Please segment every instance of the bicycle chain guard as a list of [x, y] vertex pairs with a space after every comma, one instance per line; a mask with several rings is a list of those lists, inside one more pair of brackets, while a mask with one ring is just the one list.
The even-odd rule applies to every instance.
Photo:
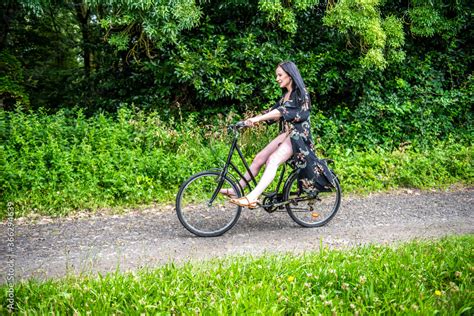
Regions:
[[278, 192], [272, 192], [270, 193], [266, 193], [264, 194], [265, 198], [264, 198], [262, 207], [269, 213], [272, 213], [284, 207], [284, 206], [280, 204], [282, 201], [282, 195], [277, 193]]

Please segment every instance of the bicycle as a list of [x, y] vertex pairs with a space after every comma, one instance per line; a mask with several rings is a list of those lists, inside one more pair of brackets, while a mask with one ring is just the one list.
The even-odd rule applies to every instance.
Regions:
[[[257, 183], [241, 150], [238, 145], [239, 131], [246, 126], [244, 122], [240, 122], [228, 126], [228, 131], [234, 135], [227, 158], [223, 167], [207, 170], [193, 175], [185, 181], [180, 187], [176, 197], [176, 210], [179, 221], [190, 232], [201, 237], [214, 237], [222, 235], [233, 227], [239, 219], [242, 207], [231, 203], [227, 197], [219, 193], [222, 188], [232, 188], [236, 194], [236, 197], [241, 197], [244, 191], [238, 180], [229, 170], [233, 170], [246, 184], [246, 188], [251, 191], [253, 186]], [[283, 184], [284, 177], [289, 163], [287, 161], [282, 167], [275, 191], [263, 193], [264, 199], [259, 206], [269, 213], [286, 210], [291, 218], [302, 227], [319, 227], [328, 223], [335, 215], [340, 207], [341, 199], [341, 189], [337, 177], [331, 169], [335, 179], [334, 187], [324, 189], [315, 194], [309, 194], [299, 191], [297, 177], [297, 170], [292, 170]], [[251, 179], [248, 181], [232, 161], [233, 154], [237, 152]], [[333, 160], [325, 160], [330, 164]]]

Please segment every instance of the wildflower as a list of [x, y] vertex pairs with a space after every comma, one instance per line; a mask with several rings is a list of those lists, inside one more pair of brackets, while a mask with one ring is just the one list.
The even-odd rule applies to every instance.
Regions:
[[288, 282], [293, 282], [295, 279], [295, 277], [293, 276], [289, 276], [288, 278]]
[[441, 291], [437, 290], [435, 290], [435, 295], [437, 296], [441, 296], [442, 295]]
[[454, 282], [450, 282], [450, 287], [451, 291], [455, 292], [459, 292], [459, 288]]
[[326, 300], [324, 303], [325, 306], [332, 306], [333, 302], [330, 300]]

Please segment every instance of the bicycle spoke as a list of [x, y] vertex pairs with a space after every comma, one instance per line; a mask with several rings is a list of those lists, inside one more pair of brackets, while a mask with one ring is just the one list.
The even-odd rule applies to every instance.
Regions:
[[[217, 236], [222, 234], [231, 228], [236, 223], [241, 211], [240, 207], [230, 203], [228, 199], [218, 192], [218, 180], [220, 177], [220, 172], [203, 172], [192, 177], [184, 183], [177, 195], [177, 210], [178, 218], [186, 229], [199, 236]], [[224, 183], [221, 187], [234, 189], [240, 195], [237, 185], [227, 178], [224, 178]]]
[[340, 188], [338, 182], [334, 189], [321, 191], [317, 195], [311, 196], [299, 196], [298, 191], [297, 177], [293, 176], [289, 181], [289, 185], [286, 190], [285, 198], [288, 202], [286, 205], [287, 210], [292, 219], [299, 224], [306, 227], [315, 227], [324, 225], [329, 222], [338, 210], [340, 202]]

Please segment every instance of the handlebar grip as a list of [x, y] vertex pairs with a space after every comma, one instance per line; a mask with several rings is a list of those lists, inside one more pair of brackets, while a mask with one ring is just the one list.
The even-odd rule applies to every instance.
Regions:
[[231, 130], [235, 132], [240, 129], [241, 129], [249, 127], [246, 125], [244, 121], [240, 121], [234, 124], [228, 125], [228, 130]]
[[236, 123], [235, 126], [239, 128], [242, 128], [247, 127], [247, 126], [244, 121], [240, 121]]

